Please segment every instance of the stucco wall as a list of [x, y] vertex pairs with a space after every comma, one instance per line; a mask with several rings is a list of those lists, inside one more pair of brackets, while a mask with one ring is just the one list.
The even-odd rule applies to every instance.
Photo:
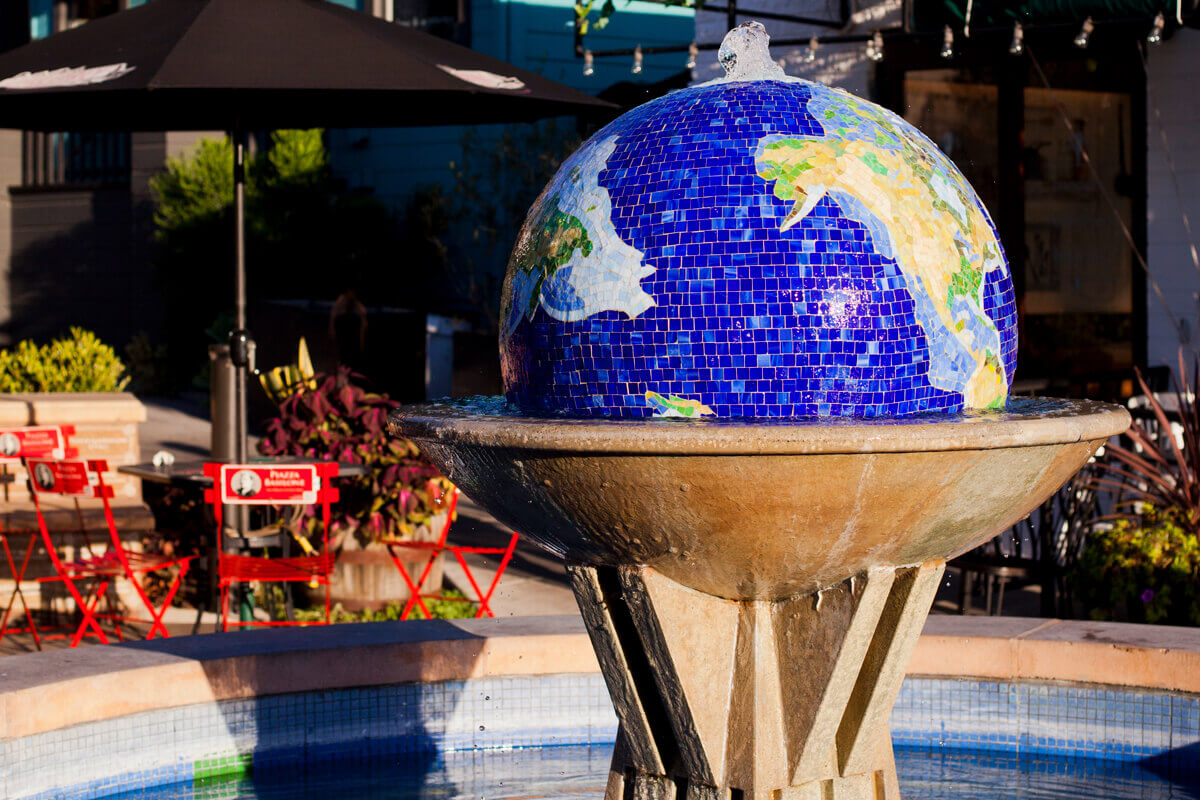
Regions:
[[[1200, 70], [1200, 31], [1182, 30], [1163, 44], [1148, 49], [1148, 221], [1148, 259], [1151, 275], [1162, 291], [1173, 314], [1188, 335], [1187, 347], [1200, 349], [1200, 276], [1194, 264], [1192, 250], [1200, 236], [1200, 101], [1197, 94], [1196, 77]], [[1148, 286], [1148, 363], [1176, 363], [1180, 345], [1179, 337], [1152, 286]], [[1193, 228], [1189, 239], [1180, 211], [1186, 211]], [[1174, 177], [1167, 159], [1168, 150], [1174, 165]]]

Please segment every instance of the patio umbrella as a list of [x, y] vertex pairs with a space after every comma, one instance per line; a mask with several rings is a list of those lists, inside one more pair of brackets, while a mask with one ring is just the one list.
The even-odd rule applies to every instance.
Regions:
[[236, 257], [235, 270], [236, 330], [231, 338], [232, 356], [238, 366], [236, 422], [237, 459], [246, 458], [246, 376], [249, 345], [245, 308], [244, 191], [245, 131], [252, 130], [322, 127], [393, 127], [525, 121], [551, 116], [608, 112], [616, 108], [604, 101], [445, 40], [319, 0], [154, 0], [148, 3], [0, 54], [0, 127], [42, 131], [81, 130], [155, 131], [224, 129], [232, 132], [234, 145]]

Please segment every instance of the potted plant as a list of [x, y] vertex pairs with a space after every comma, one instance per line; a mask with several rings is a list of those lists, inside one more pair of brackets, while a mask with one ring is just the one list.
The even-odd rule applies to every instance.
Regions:
[[[310, 369], [297, 372], [274, 396], [280, 396], [279, 415], [268, 423], [268, 434], [258, 447], [264, 455], [297, 457], [366, 465], [367, 474], [339, 479], [341, 498], [331, 522], [331, 546], [340, 551], [333, 581], [333, 598], [349, 609], [376, 608], [408, 597], [408, 591], [383, 542], [399, 539], [425, 541], [436, 539], [446, 522], [444, 498], [453, 486], [424, 458], [414, 444], [387, 432], [387, 414], [399, 405], [385, 395], [364, 391], [347, 368], [328, 375], [312, 374]], [[320, 521], [313, 506], [297, 518], [298, 532], [310, 539], [318, 537]], [[442, 575], [440, 559], [425, 585], [440, 586]], [[418, 574], [425, 556], [413, 550], [412, 565]]]

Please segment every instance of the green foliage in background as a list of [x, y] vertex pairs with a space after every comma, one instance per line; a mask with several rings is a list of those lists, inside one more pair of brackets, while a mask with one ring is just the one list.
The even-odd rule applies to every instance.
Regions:
[[[597, 32], [603, 30], [609, 23], [612, 15], [618, 10], [614, 0], [576, 0], [574, 7], [577, 27], [581, 36], [585, 36], [590, 32]], [[706, 0], [657, 0], [664, 5], [688, 8], [703, 9]], [[625, 0], [621, 7], [625, 8], [629, 6], [630, 0]]]
[[0, 350], [0, 393], [26, 392], [114, 392], [123, 390], [130, 380], [125, 374], [125, 367], [113, 348], [103, 343], [91, 332], [73, 326], [68, 336], [40, 346], [29, 340], [22, 341], [13, 349]]
[[190, 156], [168, 159], [165, 171], [151, 178], [150, 184], [156, 199], [154, 221], [160, 240], [168, 238], [172, 232], [185, 230], [227, 213], [233, 197], [233, 149], [229, 138], [200, 140]]
[[1179, 625], [1200, 625], [1200, 544], [1181, 518], [1178, 509], [1161, 510], [1146, 506], [1140, 518], [1119, 519], [1109, 530], [1094, 530], [1088, 537], [1074, 575], [1075, 592], [1093, 619], [1125, 619], [1130, 621]]
[[[456, 599], [424, 599], [423, 601], [430, 611], [433, 619], [462, 619], [475, 617], [478, 607], [467, 599], [463, 593], [457, 590], [448, 590], [441, 593], [443, 598], [458, 598]], [[340, 603], [335, 605], [331, 611], [331, 622], [336, 623], [348, 623], [398, 621], [403, 610], [404, 603], [393, 603], [376, 610], [366, 609], [359, 612], [346, 611]], [[311, 608], [294, 611], [295, 619], [303, 621], [324, 621], [324, 608]], [[409, 619], [426, 619], [419, 606], [414, 606]]]
[[[246, 193], [246, 246], [248, 295], [254, 299], [333, 299], [349, 288], [371, 299], [394, 285], [397, 254], [403, 252], [399, 225], [383, 204], [368, 196], [348, 190], [333, 173], [321, 130], [278, 130], [247, 162]], [[232, 307], [234, 278], [233, 149], [228, 138], [201, 141], [189, 155], [169, 160], [165, 170], [150, 181], [155, 199], [156, 281], [168, 304], [166, 340], [171, 353], [172, 380], [182, 389], [206, 363], [207, 327], [224, 311]], [[384, 305], [396, 298], [382, 297]]]

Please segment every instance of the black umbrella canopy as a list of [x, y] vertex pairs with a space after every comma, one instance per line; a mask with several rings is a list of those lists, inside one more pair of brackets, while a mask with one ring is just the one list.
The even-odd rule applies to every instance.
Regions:
[[615, 107], [584, 93], [439, 38], [319, 0], [154, 0], [141, 7], [115, 14], [0, 54], [0, 127], [34, 130], [231, 130], [324, 127], [392, 127], [524, 121], [555, 115], [610, 113]]

